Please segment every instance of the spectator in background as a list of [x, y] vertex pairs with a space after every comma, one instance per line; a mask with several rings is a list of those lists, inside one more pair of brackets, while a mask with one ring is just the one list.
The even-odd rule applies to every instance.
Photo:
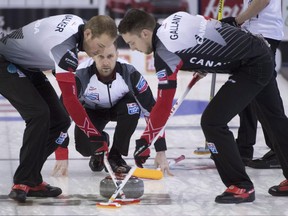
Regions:
[[[254, 34], [260, 34], [267, 40], [273, 53], [274, 61], [274, 75], [276, 78], [277, 74], [275, 70], [275, 57], [277, 48], [282, 39], [284, 34], [283, 29], [283, 22], [281, 6], [281, 1], [265, 0], [243, 0], [244, 7], [244, 11], [236, 17], [226, 17], [220, 21], [225, 22], [237, 27], [241, 27], [249, 31]], [[273, 142], [273, 138], [269, 137], [265, 129], [263, 129], [266, 145], [271, 149], [262, 158], [253, 160], [253, 154], [254, 150], [253, 146], [256, 142], [257, 124], [257, 119], [261, 118], [261, 113], [257, 113], [256, 110], [255, 102], [251, 102], [239, 115], [240, 119], [240, 126], [238, 132], [238, 136], [236, 140], [243, 162], [249, 167], [262, 169], [277, 168], [281, 168], [279, 161], [274, 151]], [[281, 108], [280, 112], [284, 113], [284, 106], [280, 96], [276, 105], [276, 106]], [[280, 95], [277, 87], [277, 94]], [[274, 85], [277, 86], [276, 79]]]

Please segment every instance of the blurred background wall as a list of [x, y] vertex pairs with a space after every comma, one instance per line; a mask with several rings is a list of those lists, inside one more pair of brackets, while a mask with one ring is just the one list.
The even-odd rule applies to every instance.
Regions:
[[[107, 14], [114, 18], [117, 23], [118, 23], [128, 9], [135, 7], [143, 9], [148, 12], [153, 13], [156, 18], [159, 22], [170, 14], [177, 11], [186, 11], [193, 14], [199, 14], [212, 17], [217, 19], [218, 4], [218, 0], [0, 0], [0, 37], [4, 36], [10, 32], [34, 20], [53, 15], [66, 13], [70, 13], [78, 15], [84, 19], [89, 19], [93, 16], [100, 14]], [[283, 7], [284, 30], [285, 34], [284, 38], [277, 52], [276, 67], [278, 72], [288, 79], [288, 0], [282, 1]], [[134, 52], [126, 48], [128, 48], [120, 37], [119, 40], [120, 56], [136, 66], [139, 71], [143, 73], [149, 73], [154, 71], [152, 55], [148, 56], [142, 54], [138, 52]], [[223, 12], [223, 17], [231, 16], [235, 16], [242, 11], [242, 0], [226, 0]], [[81, 57], [85, 58], [85, 53], [80, 53]]]

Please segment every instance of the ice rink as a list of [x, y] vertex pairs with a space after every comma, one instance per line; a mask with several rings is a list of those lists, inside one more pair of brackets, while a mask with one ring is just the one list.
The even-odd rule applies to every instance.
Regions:
[[[204, 137], [199, 124], [201, 114], [209, 99], [211, 80], [211, 74], [199, 81], [191, 90], [179, 112], [168, 123], [166, 134], [168, 146], [167, 156], [170, 160], [183, 154], [186, 158], [171, 169], [174, 176], [166, 176], [160, 180], [152, 180], [144, 179], [144, 193], [139, 204], [131, 205], [126, 205], [116, 209], [108, 209], [96, 207], [96, 202], [108, 200], [100, 196], [99, 189], [100, 181], [108, 174], [104, 171], [97, 173], [92, 172], [88, 166], [89, 158], [82, 157], [74, 148], [72, 128], [70, 128], [69, 133], [71, 140], [69, 148], [70, 154], [68, 177], [52, 177], [51, 173], [55, 163], [54, 155], [51, 155], [45, 164], [42, 173], [45, 181], [52, 185], [62, 187], [63, 194], [56, 198], [28, 198], [25, 204], [19, 204], [8, 198], [12, 183], [13, 175], [18, 165], [19, 154], [24, 126], [24, 122], [17, 113], [4, 98], [0, 97], [0, 140], [1, 145], [0, 158], [0, 215], [81, 215], [122, 216], [172, 216], [209, 215], [213, 216], [242, 215], [261, 215], [278, 216], [288, 215], [288, 197], [273, 197], [267, 192], [270, 187], [279, 183], [284, 179], [281, 169], [258, 170], [247, 167], [247, 171], [255, 185], [256, 199], [253, 203], [243, 204], [215, 204], [214, 199], [226, 189], [219, 176], [209, 155], [198, 156], [193, 153], [197, 147], [204, 147]], [[130, 151], [126, 160], [130, 166], [134, 164], [132, 156], [136, 139], [141, 135], [145, 125], [144, 121], [141, 117], [138, 127], [131, 140]], [[264, 142], [261, 125], [258, 126], [257, 142], [255, 146], [255, 157], [260, 157], [268, 151]], [[176, 98], [181, 95], [192, 77], [192, 73], [180, 73]], [[288, 89], [288, 82], [278, 74], [278, 83], [287, 112], [288, 99], [287, 95]], [[147, 79], [155, 94], [157, 84], [155, 75], [146, 75]], [[227, 79], [229, 75], [217, 75], [216, 91]], [[239, 125], [238, 117], [235, 117], [229, 125], [235, 134]], [[146, 168], [153, 168], [155, 153], [153, 148], [151, 156], [146, 164]], [[106, 129], [112, 138], [114, 124], [110, 123]], [[54, 77], [50, 77], [52, 82], [55, 83]]]

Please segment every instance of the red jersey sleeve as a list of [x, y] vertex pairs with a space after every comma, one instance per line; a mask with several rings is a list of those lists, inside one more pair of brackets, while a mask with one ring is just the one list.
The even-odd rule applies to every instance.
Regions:
[[70, 72], [69, 73], [65, 72], [67, 73], [57, 73], [56, 75], [56, 79], [61, 90], [63, 99], [63, 102], [69, 114], [75, 123], [88, 137], [95, 136], [102, 136], [99, 132], [94, 126], [90, 120], [85, 110], [79, 101], [77, 97], [77, 91], [75, 79], [74, 74]]
[[[166, 123], [170, 114], [176, 89], [176, 84], [175, 87], [164, 89], [160, 89], [158, 88], [157, 98], [156, 103], [152, 109], [147, 125], [144, 132], [141, 137], [142, 138], [146, 139], [146, 141], [150, 144], [160, 131]], [[168, 81], [176, 82], [177, 76], [177, 72], [176, 72], [169, 76], [168, 77]]]

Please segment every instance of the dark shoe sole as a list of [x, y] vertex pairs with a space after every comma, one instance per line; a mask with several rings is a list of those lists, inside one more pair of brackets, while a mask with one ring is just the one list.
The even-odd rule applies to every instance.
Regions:
[[93, 158], [93, 156], [91, 156], [89, 163], [89, 165], [90, 169], [94, 172], [101, 172], [104, 168], [105, 167], [103, 161], [101, 165], [95, 166], [95, 163], [99, 163], [100, 162], [96, 160], [98, 159]]
[[131, 167], [127, 165], [123, 166], [120, 166], [114, 167], [113, 171], [116, 173], [128, 173], [130, 171]]
[[281, 168], [281, 166], [277, 157], [275, 153], [271, 149], [270, 151], [266, 153], [263, 157], [258, 159], [252, 160], [247, 164], [247, 166], [252, 168], [259, 169], [274, 169]]
[[215, 198], [215, 202], [221, 204], [236, 204], [249, 202], [253, 202], [255, 199], [255, 193], [251, 194], [250, 195], [250, 196], [246, 198], [236, 197], [231, 196], [225, 197], [224, 197], [221, 195], [220, 195]]
[[21, 190], [13, 190], [9, 193], [8, 197], [9, 195], [9, 199], [10, 198], [21, 203], [24, 203], [26, 200], [26, 192]]
[[271, 187], [268, 191], [268, 193], [272, 195], [273, 196], [288, 196], [288, 191], [280, 191], [278, 190], [279, 186], [275, 186]]
[[251, 161], [246, 165], [249, 167], [257, 169], [274, 169], [281, 168], [281, 165], [278, 163], [277, 162], [279, 161], [273, 160], [273, 162], [258, 160], [254, 160], [256, 161]]
[[110, 159], [108, 160], [113, 171], [113, 172], [118, 173], [128, 173], [130, 170], [132, 168], [128, 165], [126, 163], [123, 159], [123, 161], [118, 160], [120, 161], [115, 162], [114, 160]]
[[96, 172], [101, 172], [104, 168], [104, 166], [100, 167], [94, 167], [92, 164], [91, 166], [89, 162], [89, 166], [91, 170], [91, 171]]
[[56, 197], [60, 195], [61, 193], [62, 195], [62, 190], [60, 188], [56, 188], [56, 187], [52, 189], [50, 186], [48, 190], [33, 191], [31, 190], [27, 193], [27, 197]]
[[240, 200], [240, 198], [236, 199], [230, 199], [232, 200], [226, 199], [217, 199], [217, 198], [216, 196], [215, 202], [221, 204], [236, 204], [243, 203], [252, 202], [256, 199], [255, 198], [251, 198], [245, 199], [241, 198]]

